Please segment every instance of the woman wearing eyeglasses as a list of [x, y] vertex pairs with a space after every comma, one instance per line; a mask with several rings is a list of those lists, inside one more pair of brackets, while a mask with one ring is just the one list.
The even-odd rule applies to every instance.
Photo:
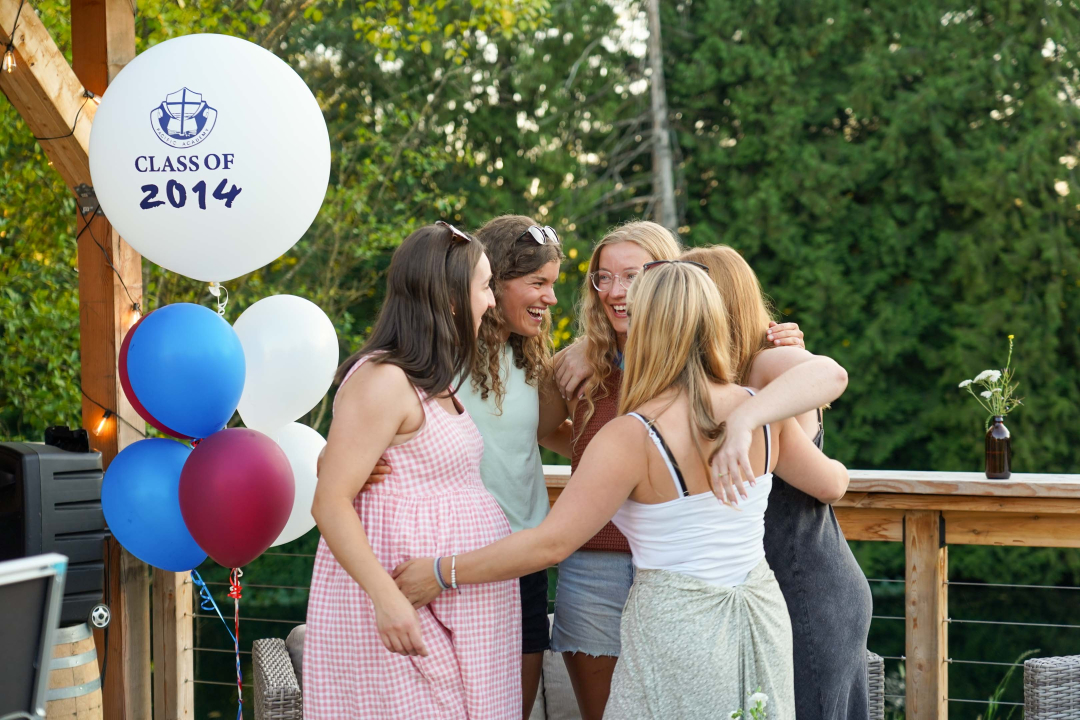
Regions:
[[[626, 310], [628, 290], [648, 261], [677, 259], [682, 251], [672, 234], [659, 224], [642, 220], [617, 227], [596, 245], [591, 256], [579, 314], [579, 341], [561, 354], [559, 382], [568, 398], [574, 424], [572, 467], [575, 471], [592, 438], [618, 414], [622, 376], [622, 359], [629, 323]], [[628, 541], [610, 522], [560, 565], [551, 648], [563, 654], [583, 720], [600, 720], [608, 699], [610, 683], [620, 652], [620, 620], [635, 575]], [[794, 324], [772, 328], [776, 342], [801, 342], [801, 333]], [[802, 378], [813, 386], [820, 368]]]
[[[439, 574], [451, 573], [456, 584], [484, 583], [521, 575], [562, 561], [612, 519], [631, 547], [637, 575], [622, 616], [622, 646], [605, 718], [717, 718], [744, 707], [748, 694], [759, 689], [767, 695], [770, 718], [794, 719], [791, 630], [784, 599], [763, 555], [764, 516], [774, 468], [800, 489], [818, 497], [839, 498], [847, 487], [845, 467], [822, 456], [791, 416], [816, 407], [815, 391], [785, 374], [756, 396], [734, 383], [727, 313], [714, 283], [700, 266], [678, 260], [645, 264], [631, 291], [628, 308], [634, 320], [624, 347], [625, 365], [617, 417], [597, 432], [560, 499], [540, 527], [519, 532], [486, 547], [456, 557], [412, 560], [393, 572], [402, 591], [417, 605], [440, 595]], [[747, 452], [756, 479], [738, 507], [716, 501], [708, 462], [724, 439], [724, 427], [738, 412], [757, 428]], [[837, 367], [833, 385], [843, 387], [843, 371]]]
[[[484, 546], [511, 533], [505, 515], [480, 478], [484, 442], [468, 412], [454, 396], [454, 385], [471, 364], [483, 315], [494, 306], [490, 266], [481, 243], [443, 222], [414, 231], [395, 252], [388, 272], [386, 299], [368, 343], [339, 370], [340, 386], [312, 510], [322, 536], [314, 564], [308, 608], [304, 658], [304, 717], [316, 720], [518, 719], [521, 713], [519, 584], [516, 580], [471, 586], [416, 611], [387, 572], [409, 557], [447, 555]], [[376, 486], [362, 492], [380, 456], [393, 465], [393, 473]]]

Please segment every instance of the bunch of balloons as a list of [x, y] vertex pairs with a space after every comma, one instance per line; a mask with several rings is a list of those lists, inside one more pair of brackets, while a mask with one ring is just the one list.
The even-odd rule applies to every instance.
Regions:
[[[294, 421], [318, 405], [330, 386], [338, 360], [338, 343], [332, 323], [316, 305], [297, 296], [283, 295], [262, 299], [248, 308], [232, 326], [210, 308], [185, 303], [166, 306], [143, 317], [124, 337], [118, 369], [125, 395], [143, 418], [163, 433], [192, 444], [161, 439], [144, 439], [125, 448], [108, 468], [102, 490], [103, 511], [114, 535], [128, 551], [149, 564], [169, 571], [188, 571], [209, 556], [224, 567], [242, 567], [272, 546], [298, 538], [315, 525], [310, 510], [315, 490], [317, 458], [326, 442], [315, 430]], [[224, 428], [238, 407], [247, 428]]]

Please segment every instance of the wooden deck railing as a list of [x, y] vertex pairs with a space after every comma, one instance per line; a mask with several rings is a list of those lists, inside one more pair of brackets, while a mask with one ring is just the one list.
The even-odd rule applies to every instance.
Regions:
[[[833, 508], [848, 540], [903, 542], [905, 547], [906, 697], [906, 720], [945, 720], [948, 715], [948, 544], [1080, 548], [1080, 475], [1016, 474], [1004, 481], [990, 481], [981, 473], [966, 473], [852, 470], [849, 491]], [[550, 500], [553, 504], [570, 478], [568, 466], [544, 466]]]

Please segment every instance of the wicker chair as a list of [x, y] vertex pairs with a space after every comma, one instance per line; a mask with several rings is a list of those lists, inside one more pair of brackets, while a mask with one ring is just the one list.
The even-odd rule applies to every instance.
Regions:
[[882, 657], [868, 650], [867, 654], [869, 689], [869, 720], [884, 720], [885, 714], [885, 684], [884, 661]]
[[303, 720], [303, 705], [301, 692], [285, 641], [279, 638], [270, 638], [253, 641], [252, 658], [254, 681], [254, 720]]
[[1074, 720], [1080, 717], [1080, 655], [1074, 656], [1029, 659], [1024, 664], [1024, 720]]

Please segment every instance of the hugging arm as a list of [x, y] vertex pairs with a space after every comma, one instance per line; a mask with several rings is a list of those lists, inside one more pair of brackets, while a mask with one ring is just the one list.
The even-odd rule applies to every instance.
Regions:
[[759, 427], [797, 416], [828, 404], [840, 396], [847, 387], [847, 372], [831, 358], [809, 354], [796, 348], [767, 350], [763, 355], [788, 351], [805, 353], [808, 357], [792, 367], [736, 408], [727, 418], [725, 438], [719, 449], [713, 456], [711, 481], [714, 494], [723, 501], [737, 504], [739, 494], [746, 497], [743, 479], [753, 484], [754, 474], [749, 459], [753, 431]]
[[[478, 550], [458, 555], [456, 559], [456, 577], [458, 585], [492, 582], [520, 577], [558, 564], [592, 537], [611, 519], [639, 482], [643, 468], [648, 466], [644, 442], [626, 443], [627, 432], [643, 432], [639, 422], [629, 418], [618, 418], [607, 425], [595, 436], [585, 453], [580, 464], [548, 516], [538, 527], [520, 531]], [[403, 592], [416, 607], [430, 602], [439, 593], [432, 558], [409, 560], [394, 571], [394, 577]], [[451, 581], [451, 558], [443, 558], [442, 574], [445, 581]]]
[[831, 504], [842, 498], [847, 489], [849, 480], [847, 469], [843, 464], [824, 455], [805, 434], [794, 418], [789, 418], [780, 425], [778, 460], [774, 470], [789, 484], [827, 504]]

